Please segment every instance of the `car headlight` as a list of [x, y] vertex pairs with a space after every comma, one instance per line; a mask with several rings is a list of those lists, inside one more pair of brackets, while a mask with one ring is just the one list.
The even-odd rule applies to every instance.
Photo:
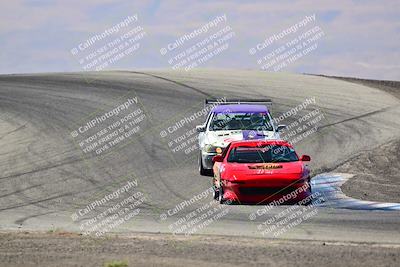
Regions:
[[223, 150], [224, 149], [218, 146], [208, 145], [204, 145], [206, 146], [202, 149], [206, 152], [209, 153], [214, 153], [221, 154]]

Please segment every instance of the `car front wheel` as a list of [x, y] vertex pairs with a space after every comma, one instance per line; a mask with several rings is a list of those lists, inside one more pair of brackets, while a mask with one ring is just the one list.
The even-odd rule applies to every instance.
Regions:
[[224, 204], [225, 200], [223, 197], [224, 193], [223, 191], [223, 187], [221, 186], [220, 185], [218, 192], [218, 200], [220, 204]]
[[219, 200], [219, 189], [214, 186], [213, 187], [213, 197], [215, 200]]
[[198, 163], [199, 169], [199, 171], [200, 175], [205, 176], [210, 176], [212, 174], [212, 170], [205, 169], [203, 166], [202, 160], [202, 156], [200, 151]]

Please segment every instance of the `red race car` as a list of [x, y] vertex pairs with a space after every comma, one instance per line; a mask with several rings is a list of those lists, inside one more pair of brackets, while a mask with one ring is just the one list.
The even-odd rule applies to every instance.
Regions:
[[[304, 155], [299, 158], [291, 144], [285, 141], [275, 140], [251, 140], [249, 141], [235, 141], [229, 144], [221, 155], [217, 155], [213, 157], [214, 167], [213, 165], [214, 176], [213, 180], [214, 188], [214, 198], [219, 200], [220, 203], [230, 202], [243, 203], [267, 203], [282, 204], [297, 203], [306, 199], [311, 198], [310, 171], [305, 162], [310, 161], [310, 156]], [[310, 204], [308, 202], [300, 204]]]

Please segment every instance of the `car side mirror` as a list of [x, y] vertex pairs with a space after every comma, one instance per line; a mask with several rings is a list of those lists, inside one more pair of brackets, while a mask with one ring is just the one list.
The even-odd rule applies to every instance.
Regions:
[[300, 157], [300, 161], [311, 161], [311, 157], [307, 155], [303, 155]]
[[196, 125], [196, 130], [198, 133], [203, 132], [205, 132], [206, 128], [204, 125], [198, 125], [197, 127]]
[[223, 160], [223, 156], [221, 155], [217, 155], [213, 157], [212, 160], [213, 164], [215, 162], [222, 162]]
[[287, 128], [287, 126], [285, 125], [278, 125], [276, 131], [278, 132], [283, 130]]

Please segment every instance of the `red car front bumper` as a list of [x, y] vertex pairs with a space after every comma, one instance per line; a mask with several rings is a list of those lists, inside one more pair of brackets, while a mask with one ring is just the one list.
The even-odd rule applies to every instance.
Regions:
[[311, 190], [309, 182], [306, 180], [296, 180], [292, 181], [278, 181], [276, 182], [270, 181], [266, 183], [248, 182], [249, 181], [243, 182], [237, 181], [231, 182], [227, 181], [223, 181], [223, 199], [234, 201], [240, 203], [248, 203], [261, 204], [273, 202], [280, 205], [285, 204], [294, 204], [305, 199], [311, 195]]

